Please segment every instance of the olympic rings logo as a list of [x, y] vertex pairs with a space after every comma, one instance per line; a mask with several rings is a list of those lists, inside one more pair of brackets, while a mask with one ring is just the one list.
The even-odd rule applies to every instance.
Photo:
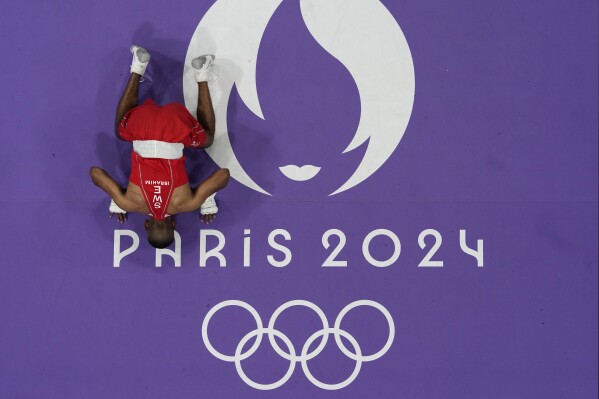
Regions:
[[[296, 364], [300, 362], [304, 373], [310, 382], [321, 389], [330, 390], [342, 389], [350, 384], [357, 378], [363, 363], [373, 361], [383, 356], [392, 345], [395, 334], [395, 325], [390, 313], [383, 305], [371, 300], [357, 300], [344, 307], [336, 318], [334, 326], [330, 327], [327, 318], [324, 313], [317, 305], [305, 300], [293, 300], [285, 303], [275, 310], [269, 321], [268, 326], [264, 328], [260, 315], [251, 305], [239, 300], [227, 300], [216, 305], [205, 316], [202, 326], [202, 339], [209, 352], [218, 359], [235, 364], [236, 370], [242, 380], [251, 387], [260, 390], [271, 390], [281, 387], [290, 379], [295, 369]], [[215, 313], [228, 306], [237, 306], [249, 311], [256, 323], [256, 329], [246, 334], [237, 345], [234, 355], [225, 355], [214, 348], [208, 337], [208, 325]], [[340, 328], [343, 319], [349, 311], [360, 306], [370, 306], [380, 311], [386, 319], [389, 329], [388, 339], [382, 348], [376, 353], [369, 355], [364, 355], [356, 339], [348, 332]], [[261, 384], [250, 379], [243, 370], [241, 362], [253, 355], [261, 344], [264, 334], [267, 334], [270, 344], [277, 354], [290, 362], [289, 368], [283, 377], [277, 381], [269, 384]], [[319, 355], [324, 349], [331, 333], [336, 343], [343, 354], [356, 362], [354, 369], [350, 376], [343, 381], [335, 384], [330, 384], [319, 381], [309, 370], [308, 361]], [[311, 335], [304, 344], [299, 355], [290, 339], [283, 333], [275, 328], [276, 319], [287, 309], [294, 306], [303, 306], [315, 311], [322, 323], [322, 328]], [[243, 351], [247, 343], [256, 336], [255, 342], [247, 351]], [[311, 345], [322, 336], [321, 341], [313, 351], [309, 352]], [[352, 346], [353, 351], [349, 350], [340, 338], [346, 338]], [[274, 338], [280, 338], [288, 350], [283, 350]]]

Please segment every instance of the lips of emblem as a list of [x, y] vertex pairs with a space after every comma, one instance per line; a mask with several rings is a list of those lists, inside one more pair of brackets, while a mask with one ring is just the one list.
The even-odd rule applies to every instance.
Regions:
[[306, 181], [312, 178], [318, 174], [321, 168], [316, 166], [310, 165], [299, 166], [295, 165], [287, 165], [285, 166], [279, 167], [280, 171], [288, 178], [295, 181]]

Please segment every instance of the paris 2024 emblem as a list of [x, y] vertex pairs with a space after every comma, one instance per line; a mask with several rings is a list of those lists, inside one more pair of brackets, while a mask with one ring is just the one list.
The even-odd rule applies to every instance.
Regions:
[[[414, 65], [407, 41], [397, 21], [379, 0], [300, 0], [301, 14], [308, 30], [319, 45], [346, 68], [355, 82], [359, 94], [360, 118], [355, 133], [349, 143], [339, 142], [339, 154], [346, 153], [366, 144], [364, 155], [355, 171], [348, 170], [341, 187], [330, 187], [329, 194], [333, 195], [346, 191], [367, 179], [389, 159], [404, 135], [413, 107], [415, 87]], [[197, 102], [197, 91], [190, 65], [190, 60], [199, 54], [213, 54], [217, 55], [218, 78], [210, 85], [217, 121], [215, 143], [206, 151], [219, 166], [228, 168], [233, 178], [242, 184], [263, 194], [274, 195], [263, 188], [258, 178], [250, 176], [233, 151], [227, 125], [227, 110], [231, 93], [235, 86], [241, 100], [255, 116], [264, 119], [256, 82], [256, 68], [259, 48], [269, 21], [283, 0], [217, 0], [201, 20], [189, 44], [184, 68], [184, 89], [186, 106], [194, 112]], [[315, 177], [323, 168], [319, 165], [290, 165], [279, 165], [272, 173], [282, 173], [293, 181], [306, 181]], [[269, 62], [261, 58], [260, 63]]]

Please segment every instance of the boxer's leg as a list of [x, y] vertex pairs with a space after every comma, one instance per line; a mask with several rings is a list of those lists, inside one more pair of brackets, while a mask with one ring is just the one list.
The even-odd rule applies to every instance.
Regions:
[[138, 102], [139, 84], [141, 75], [132, 72], [117, 107], [116, 113], [115, 124], [115, 129], [116, 135], [120, 138], [118, 131], [119, 124], [120, 124], [124, 116], [128, 111], [137, 106]]
[[192, 60], [192, 65], [196, 79], [198, 83], [198, 97], [197, 110], [196, 112], [198, 121], [202, 125], [206, 132], [207, 136], [205, 147], [209, 147], [213, 142], [215, 130], [215, 116], [210, 94], [207, 81], [209, 76], [211, 66], [214, 59], [214, 55], [203, 55]]
[[138, 102], [139, 85], [140, 79], [144, 73], [151, 57], [148, 51], [141, 47], [133, 45], [129, 48], [133, 56], [131, 67], [131, 74], [117, 107], [115, 122], [115, 129], [116, 135], [120, 138], [118, 131], [118, 127], [126, 113], [133, 108], [137, 106]]
[[207, 82], [198, 82], [198, 94], [197, 117], [198, 121], [202, 125], [209, 135], [214, 135], [215, 129], [215, 115], [209, 90]]

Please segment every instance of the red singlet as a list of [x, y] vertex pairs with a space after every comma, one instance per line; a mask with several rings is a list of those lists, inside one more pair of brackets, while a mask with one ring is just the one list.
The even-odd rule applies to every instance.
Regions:
[[[121, 138], [128, 141], [143, 140], [156, 140], [171, 143], [180, 143], [193, 148], [203, 147], [206, 139], [206, 133], [202, 127], [183, 105], [176, 103], [159, 106], [153, 100], [148, 99], [141, 105], [130, 110], [124, 117], [119, 126], [118, 131]], [[154, 158], [143, 158], [132, 150], [130, 181], [141, 188], [151, 216], [158, 220], [162, 220], [168, 216], [167, 211], [174, 189], [187, 183], [188, 179], [185, 167], [185, 157], [173, 160]]]

